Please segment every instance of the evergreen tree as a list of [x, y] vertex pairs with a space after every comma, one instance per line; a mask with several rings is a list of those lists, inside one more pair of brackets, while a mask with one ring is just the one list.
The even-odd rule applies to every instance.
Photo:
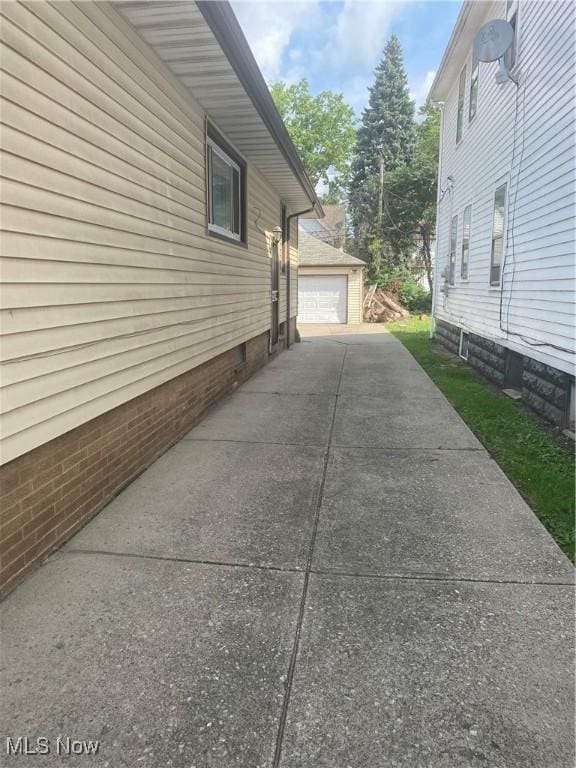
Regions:
[[387, 237], [387, 229], [381, 226], [386, 211], [381, 212], [383, 205], [381, 175], [392, 171], [410, 162], [413, 156], [415, 141], [414, 102], [410, 99], [401, 46], [397, 37], [393, 34], [385, 48], [383, 57], [375, 71], [375, 81], [370, 90], [369, 103], [362, 116], [362, 124], [358, 131], [352, 166], [352, 175], [349, 198], [350, 214], [357, 254], [368, 261], [388, 261], [392, 257], [393, 245]]

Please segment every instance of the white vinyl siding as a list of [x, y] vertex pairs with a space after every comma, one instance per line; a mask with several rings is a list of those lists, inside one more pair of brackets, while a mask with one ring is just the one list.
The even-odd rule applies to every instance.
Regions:
[[[448, 288], [446, 297], [437, 289], [435, 310], [437, 317], [559, 369], [573, 374], [575, 322], [575, 219], [576, 193], [574, 113], [576, 108], [575, 43], [575, 6], [569, 2], [546, 3], [526, 2], [521, 4], [520, 33], [518, 39], [519, 91], [513, 83], [498, 85], [495, 81], [498, 63], [480, 63], [477, 115], [467, 126], [464, 142], [456, 148], [459, 81], [456, 74], [444, 108], [440, 188], [447, 189], [449, 175], [455, 182], [439, 204], [437, 288], [441, 287], [441, 274], [448, 266], [452, 215], [461, 215], [468, 204], [473, 209], [469, 259], [469, 280]], [[495, 189], [506, 183], [507, 196], [502, 287], [490, 287], [491, 243]], [[487, 19], [506, 16], [506, 1], [487, 6]]]
[[[2, 4], [3, 176], [2, 348], [4, 363], [2, 375], [2, 459], [3, 463], [270, 329], [270, 232], [279, 223], [280, 199], [252, 165], [247, 166], [247, 247], [209, 237], [206, 230], [205, 162], [205, 114], [107, 3], [56, 3]], [[281, 312], [286, 313], [285, 279], [281, 281]]]

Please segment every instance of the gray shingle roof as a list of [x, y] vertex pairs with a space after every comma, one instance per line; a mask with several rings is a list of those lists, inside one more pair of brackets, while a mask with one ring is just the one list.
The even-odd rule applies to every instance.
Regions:
[[302, 266], [349, 266], [353, 267], [366, 266], [365, 262], [355, 257], [341, 251], [311, 235], [306, 233], [300, 229], [299, 234], [299, 242], [298, 246], [299, 254], [299, 264]]

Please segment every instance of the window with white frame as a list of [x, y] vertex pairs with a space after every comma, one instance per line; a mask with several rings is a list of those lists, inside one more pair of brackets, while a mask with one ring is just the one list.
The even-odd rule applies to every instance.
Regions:
[[470, 240], [471, 214], [472, 206], [468, 205], [464, 210], [463, 216], [462, 231], [461, 263], [461, 271], [460, 275], [462, 280], [467, 280], [469, 271], [469, 254]]
[[471, 76], [469, 92], [469, 122], [472, 121], [476, 114], [477, 110], [478, 91], [479, 69], [479, 62], [473, 53], [471, 68]]
[[504, 249], [505, 221], [505, 215], [506, 195], [507, 185], [505, 183], [496, 189], [494, 197], [493, 214], [493, 222], [491, 244], [490, 285], [495, 286], [500, 285], [501, 271]]
[[518, 46], [518, 26], [519, 4], [519, 0], [507, 0], [506, 9], [506, 20], [509, 22], [513, 29], [514, 34], [512, 44], [506, 53], [504, 58], [506, 66], [509, 71], [513, 69], [517, 62]]
[[466, 84], [466, 65], [460, 73], [458, 96], [457, 122], [456, 133], [456, 143], [460, 142], [462, 138], [463, 125], [464, 119], [465, 86]]
[[208, 125], [207, 138], [207, 169], [208, 229], [210, 234], [238, 241], [245, 241], [245, 165], [212, 127]]
[[457, 242], [458, 217], [457, 215], [452, 218], [451, 226], [450, 239], [449, 266], [449, 284], [454, 286], [455, 280], [455, 265]]

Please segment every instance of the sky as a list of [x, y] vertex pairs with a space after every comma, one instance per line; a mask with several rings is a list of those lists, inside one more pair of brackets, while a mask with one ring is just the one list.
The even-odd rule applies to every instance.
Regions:
[[372, 83], [374, 70], [381, 57], [386, 41], [393, 32], [399, 37], [403, 50], [410, 91], [418, 107], [424, 103], [461, 6], [460, 0], [356, 0], [287, 2], [283, 0], [232, 0], [233, 8], [266, 80], [296, 82], [305, 77], [309, 80], [312, 94], [327, 89], [342, 93], [359, 117], [368, 101], [368, 87]]

